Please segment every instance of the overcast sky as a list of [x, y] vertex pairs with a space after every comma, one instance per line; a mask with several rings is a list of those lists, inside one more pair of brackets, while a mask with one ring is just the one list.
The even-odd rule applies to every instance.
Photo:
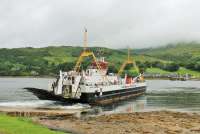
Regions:
[[182, 41], [200, 41], [200, 0], [0, 0], [0, 48], [27, 47], [31, 46], [34, 47], [41, 47], [51, 45], [73, 45], [71, 46], [82, 45], [84, 27], [87, 27], [88, 30], [89, 46], [101, 46], [113, 48], [121, 48], [129, 46], [135, 48], [140, 48], [163, 45], [170, 43]]

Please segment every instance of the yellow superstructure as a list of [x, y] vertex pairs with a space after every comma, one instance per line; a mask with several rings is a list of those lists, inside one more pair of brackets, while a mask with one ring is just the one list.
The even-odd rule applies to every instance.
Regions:
[[132, 64], [134, 68], [135, 68], [138, 73], [139, 73], [139, 70], [137, 66], [136, 65], [135, 60], [133, 60], [130, 56], [130, 50], [128, 47], [128, 54], [127, 61], [126, 59], [120, 68], [118, 72], [118, 75], [121, 75], [124, 70], [126, 66]]

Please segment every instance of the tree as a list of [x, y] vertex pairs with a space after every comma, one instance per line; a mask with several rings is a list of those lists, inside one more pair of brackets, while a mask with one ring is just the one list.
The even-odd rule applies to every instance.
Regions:
[[199, 62], [196, 62], [195, 66], [194, 64], [194, 69], [198, 71], [200, 71], [200, 60]]
[[166, 64], [163, 69], [169, 71], [174, 72], [178, 70], [179, 70], [179, 65], [175, 63], [168, 63], [170, 64]]
[[118, 71], [117, 67], [113, 65], [109, 65], [108, 68], [108, 73], [117, 73]]

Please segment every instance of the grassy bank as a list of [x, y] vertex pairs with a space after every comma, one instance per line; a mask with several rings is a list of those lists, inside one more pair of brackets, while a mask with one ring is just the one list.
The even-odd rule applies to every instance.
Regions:
[[49, 129], [34, 123], [29, 119], [26, 118], [12, 117], [6, 115], [0, 114], [0, 134], [65, 134], [61, 132], [57, 132], [49, 130]]
[[178, 71], [172, 72], [160, 69], [161, 68], [147, 68], [146, 73], [154, 74], [158, 74], [165, 75], [174, 73], [182, 75], [187, 74], [189, 74], [193, 76], [193, 77], [200, 78], [200, 72], [191, 70], [181, 67], [180, 68]]

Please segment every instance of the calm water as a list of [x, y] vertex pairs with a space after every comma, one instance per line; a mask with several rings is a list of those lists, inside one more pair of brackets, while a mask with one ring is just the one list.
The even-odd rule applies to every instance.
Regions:
[[[147, 82], [148, 86], [146, 94], [137, 98], [126, 101], [122, 101], [108, 106], [100, 107], [93, 107], [91, 108], [93, 112], [101, 113], [105, 113], [116, 112], [114, 113], [123, 112], [147, 111], [156, 110], [166, 110], [187, 111], [191, 111], [200, 112], [200, 81], [180, 81], [158, 80], [148, 80]], [[83, 104], [63, 105], [62, 103], [55, 101], [44, 100], [40, 100], [35, 96], [31, 93], [25, 90], [24, 87], [32, 87], [37, 88], [48, 89], [48, 86], [52, 79], [40, 78], [0, 78], [0, 106], [17, 107], [35, 107], [33, 108], [42, 107], [54, 108], [69, 109], [78, 109], [87, 108], [90, 106]]]

